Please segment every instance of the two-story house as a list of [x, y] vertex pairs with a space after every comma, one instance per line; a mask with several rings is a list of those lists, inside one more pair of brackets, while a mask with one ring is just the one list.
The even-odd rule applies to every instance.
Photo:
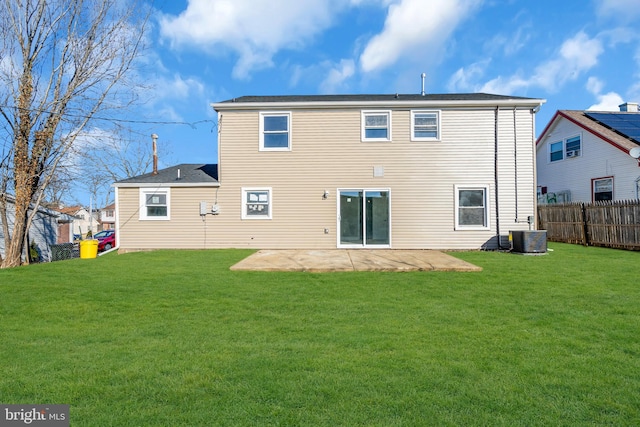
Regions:
[[115, 203], [111, 203], [100, 210], [100, 226], [101, 230], [108, 230], [115, 229]]
[[556, 112], [537, 140], [537, 176], [539, 199], [541, 203], [584, 202], [593, 202], [611, 200], [627, 200], [640, 198], [640, 163], [637, 158], [640, 153], [640, 114], [637, 103], [620, 104], [620, 112], [560, 110]]
[[72, 225], [72, 233], [75, 235], [86, 236], [88, 232], [95, 234], [98, 230], [98, 216], [96, 211], [90, 212], [90, 210], [81, 206], [70, 206], [58, 209], [58, 211], [74, 218]]
[[344, 248], [454, 249], [496, 248], [508, 245], [509, 230], [530, 230], [536, 207], [534, 116], [544, 99], [481, 94], [265, 96], [247, 96], [212, 104], [218, 115], [219, 168], [215, 177], [199, 170], [213, 165], [181, 165], [176, 167], [116, 183], [117, 226], [122, 251], [159, 248], [268, 248], [313, 249]]

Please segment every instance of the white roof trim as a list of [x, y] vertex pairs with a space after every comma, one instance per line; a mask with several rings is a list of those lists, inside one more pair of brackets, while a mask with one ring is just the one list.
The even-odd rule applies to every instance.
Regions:
[[183, 187], [187, 188], [202, 187], [220, 187], [220, 183], [142, 183], [116, 183], [112, 184], [112, 187], [119, 188], [168, 188]]
[[436, 108], [459, 107], [514, 107], [533, 108], [541, 105], [545, 103], [546, 99], [504, 99], [502, 100], [428, 100], [420, 101], [413, 100], [401, 101], [395, 100], [357, 101], [317, 101], [293, 102], [289, 101], [281, 102], [232, 102], [212, 103], [211, 106], [217, 111], [236, 110], [277, 109], [307, 109], [344, 108], [389, 108], [393, 109], [398, 108]]

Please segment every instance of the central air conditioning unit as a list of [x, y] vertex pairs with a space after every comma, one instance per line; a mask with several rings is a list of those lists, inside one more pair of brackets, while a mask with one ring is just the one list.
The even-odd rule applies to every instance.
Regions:
[[545, 254], [547, 251], [547, 234], [546, 230], [527, 230], [525, 231], [510, 231], [512, 243], [512, 252], [520, 254]]

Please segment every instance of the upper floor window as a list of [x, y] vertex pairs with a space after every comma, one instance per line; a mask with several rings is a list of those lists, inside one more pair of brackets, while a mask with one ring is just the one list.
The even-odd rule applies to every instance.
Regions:
[[569, 158], [579, 157], [581, 154], [581, 135], [576, 135], [571, 137], [563, 139], [564, 140], [549, 143], [549, 161], [553, 162]]
[[391, 111], [362, 111], [361, 121], [362, 123], [361, 137], [362, 141], [391, 141]]
[[291, 113], [287, 112], [279, 112], [277, 113], [260, 113], [260, 151], [267, 151], [272, 150], [275, 151], [291, 151]]
[[580, 156], [581, 150], [581, 139], [579, 135], [566, 139], [565, 144], [565, 149], [566, 157], [568, 158]]
[[593, 201], [608, 201], [613, 200], [613, 177], [607, 177], [605, 178], [592, 179], [592, 193]]
[[169, 214], [169, 207], [170, 193], [168, 188], [162, 189], [150, 189], [140, 188], [140, 196], [142, 205], [140, 211], [140, 220], [166, 220], [170, 219]]
[[557, 161], [563, 159], [563, 143], [564, 142], [560, 141], [556, 142], [549, 144], [550, 163], [551, 162]]
[[411, 139], [415, 141], [428, 140], [440, 140], [439, 131], [440, 126], [439, 121], [439, 111], [412, 111], [411, 114], [412, 119], [411, 124]]

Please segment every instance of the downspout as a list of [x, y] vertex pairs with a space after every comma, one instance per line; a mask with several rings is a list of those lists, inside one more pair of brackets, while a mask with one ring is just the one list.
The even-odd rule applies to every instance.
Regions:
[[97, 256], [101, 256], [118, 250], [120, 245], [119, 220], [119, 197], [118, 199], [119, 193], [119, 188], [115, 186], [115, 242], [115, 246], [108, 250], [100, 253]]
[[495, 110], [494, 129], [494, 177], [495, 199], [496, 223], [496, 232], [498, 247], [500, 249], [505, 249], [502, 245], [501, 241], [500, 230], [500, 222], [499, 199], [498, 159], [498, 149], [499, 133], [498, 129], [499, 106], [496, 106]]
[[533, 221], [529, 225], [531, 231], [532, 227], [533, 225], [533, 230], [538, 230], [538, 211], [537, 188], [537, 152], [535, 130], [535, 118], [538, 111], [540, 107], [540, 105], [530, 110], [531, 112], [531, 122], [532, 148], [533, 170], [533, 187], [534, 201], [533, 205], [534, 209], [533, 216]]
[[515, 203], [515, 221], [516, 225], [519, 221], [518, 214], [519, 211], [518, 206], [518, 167], [517, 144], [517, 135], [516, 112], [516, 108], [514, 105], [513, 112], [513, 122], [514, 144], [514, 181], [515, 187], [514, 191]]

